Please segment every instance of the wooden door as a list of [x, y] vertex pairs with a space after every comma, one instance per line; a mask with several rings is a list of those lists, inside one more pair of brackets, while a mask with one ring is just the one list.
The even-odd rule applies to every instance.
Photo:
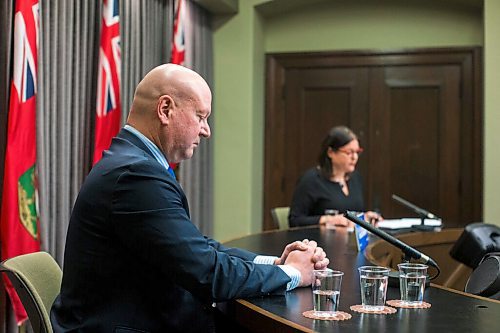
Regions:
[[425, 209], [435, 213], [446, 221], [456, 222], [461, 220], [460, 186], [461, 182], [460, 174], [461, 136], [460, 66], [452, 65], [388, 67], [374, 69], [372, 83], [372, 126], [374, 130], [370, 136], [371, 148], [369, 173], [372, 180], [368, 196], [379, 202], [381, 211], [387, 216], [399, 217], [413, 214], [405, 207], [394, 203], [390, 196], [395, 193]]
[[264, 184], [264, 229], [271, 229], [270, 211], [272, 207], [289, 205], [297, 181], [304, 171], [315, 165], [321, 141], [330, 127], [343, 124], [352, 128], [358, 135], [365, 151], [358, 165], [365, 184], [365, 197], [367, 208], [380, 210], [385, 217], [412, 216], [412, 212], [394, 202], [390, 196], [395, 193], [443, 218], [446, 226], [462, 226], [481, 218], [482, 204], [482, 119], [479, 50], [475, 48], [421, 50], [398, 52], [361, 53], [357, 52], [268, 55], [267, 63], [265, 175]]
[[280, 164], [274, 171], [277, 176], [276, 180], [281, 178], [280, 189], [277, 193], [285, 203], [290, 198], [289, 194], [293, 193], [298, 176], [312, 166], [316, 165], [321, 143], [332, 124], [345, 124], [353, 126], [363, 137], [366, 128], [368, 116], [368, 70], [364, 68], [342, 68], [340, 69], [329, 69], [291, 70], [286, 74], [285, 95], [285, 107], [287, 111], [284, 115], [282, 128], [283, 132], [283, 148], [284, 164]]

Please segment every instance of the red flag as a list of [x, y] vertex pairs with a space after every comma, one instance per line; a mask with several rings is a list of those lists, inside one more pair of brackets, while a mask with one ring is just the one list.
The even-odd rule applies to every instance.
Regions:
[[97, 163], [100, 159], [103, 151], [109, 147], [111, 140], [118, 132], [120, 128], [121, 109], [120, 96], [120, 73], [121, 57], [119, 27], [119, 0], [104, 0], [103, 7], [101, 38], [99, 56], [96, 115], [95, 132], [95, 139], [93, 163]]
[[[36, 160], [36, 101], [37, 79], [37, 57], [39, 18], [39, 7], [38, 0], [16, 0], [15, 5], [14, 30], [13, 45], [14, 49], [13, 64], [13, 74], [11, 85], [7, 131], [7, 144], [5, 162], [1, 217], [0, 221], [1, 229], [2, 260], [40, 250], [40, 238], [37, 205]], [[4, 276], [5, 285], [13, 306], [18, 325], [27, 319], [27, 315], [9, 280]]]
[[[171, 47], [171, 63], [180, 65], [184, 65], [185, 55], [184, 27], [184, 0], [175, 0], [174, 9], [174, 23], [172, 40]], [[178, 163], [169, 163], [172, 169], [177, 173], [178, 169]]]
[[171, 63], [182, 65], [184, 64], [185, 54], [184, 28], [184, 4], [183, 0], [176, 0], [174, 5], [175, 11], [174, 23], [172, 40], [171, 47]]

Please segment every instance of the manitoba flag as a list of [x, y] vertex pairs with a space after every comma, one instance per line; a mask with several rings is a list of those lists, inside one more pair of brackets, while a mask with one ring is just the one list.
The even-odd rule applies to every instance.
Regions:
[[103, 0], [101, 38], [99, 54], [97, 93], [96, 118], [95, 125], [95, 138], [93, 164], [97, 163], [100, 159], [103, 151], [109, 147], [112, 138], [118, 133], [120, 126], [121, 111], [120, 96], [120, 72], [121, 60], [119, 26], [119, 0]]
[[[7, 144], [5, 160], [4, 178], [0, 221], [2, 260], [40, 250], [40, 239], [37, 203], [36, 163], [36, 103], [37, 81], [37, 57], [39, 18], [39, 7], [38, 0], [16, 0], [15, 7], [13, 49], [13, 74], [11, 84], [7, 131]], [[13, 306], [17, 322], [20, 324], [27, 319], [27, 315], [9, 280], [4, 276], [5, 285]]]

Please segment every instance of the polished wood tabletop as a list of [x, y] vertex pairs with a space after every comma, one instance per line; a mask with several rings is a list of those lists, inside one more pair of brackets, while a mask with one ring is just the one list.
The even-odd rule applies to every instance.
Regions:
[[[361, 304], [358, 267], [371, 264], [362, 253], [358, 253], [354, 235], [343, 230], [334, 230], [316, 226], [256, 234], [226, 242], [225, 246], [238, 247], [261, 254], [280, 255], [285, 245], [296, 240], [308, 239], [315, 240], [326, 252], [330, 260], [330, 268], [345, 272], [342, 285], [339, 310], [350, 313], [352, 318], [345, 321], [324, 321], [309, 319], [302, 316], [303, 311], [312, 310], [312, 296], [310, 288], [298, 288], [282, 296], [260, 297], [240, 300], [219, 304], [218, 308], [247, 330], [254, 332], [414, 332], [435, 332], [439, 333], [452, 332], [500, 332], [500, 302], [470, 295], [431, 284], [425, 291], [424, 300], [433, 306], [428, 309], [397, 309], [397, 313], [388, 315], [370, 314], [361, 314], [350, 310], [350, 305]], [[387, 300], [399, 298], [399, 287], [388, 287]]]

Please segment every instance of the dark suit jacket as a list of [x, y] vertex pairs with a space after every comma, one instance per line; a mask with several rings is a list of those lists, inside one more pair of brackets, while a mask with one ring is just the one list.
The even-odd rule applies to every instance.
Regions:
[[280, 268], [270, 265], [256, 265], [252, 261], [256, 255], [244, 250], [226, 248], [217, 242], [202, 236], [190, 220], [187, 200], [179, 184], [153, 157], [148, 149], [136, 136], [122, 129], [102, 159], [92, 170], [83, 184], [72, 213], [67, 236], [63, 272], [62, 289], [52, 308], [51, 317], [55, 332], [173, 332], [212, 331], [212, 302], [250, 296], [284, 293], [289, 278]]

